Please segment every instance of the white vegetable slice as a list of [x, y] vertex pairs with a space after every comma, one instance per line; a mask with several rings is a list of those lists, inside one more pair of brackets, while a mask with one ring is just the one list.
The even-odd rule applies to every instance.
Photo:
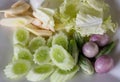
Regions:
[[74, 59], [72, 57], [62, 46], [58, 45], [53, 45], [50, 50], [50, 57], [53, 63], [59, 68], [63, 70], [71, 70], [75, 65]]
[[32, 61], [33, 57], [30, 51], [28, 50], [30, 49], [28, 49], [17, 44], [17, 45], [14, 46], [14, 53], [13, 60], [15, 60], [22, 59], [27, 60], [31, 62], [33, 61], [33, 59]]
[[36, 18], [35, 18], [32, 23], [34, 25], [40, 28], [40, 29], [51, 30], [47, 27], [44, 27], [42, 26], [43, 22]]
[[65, 81], [69, 80], [74, 77], [77, 72], [78, 72], [79, 68], [80, 67], [76, 66], [74, 68], [69, 71], [65, 71], [58, 69], [50, 76], [50, 82], [67, 82]]
[[46, 79], [50, 74], [51, 76], [51, 72], [52, 74], [54, 70], [54, 66], [50, 64], [43, 64], [45, 65], [40, 65], [33, 67], [31, 71], [27, 74], [27, 77], [26, 75], [27, 80], [32, 81], [38, 81]]
[[26, 29], [32, 33], [37, 36], [47, 36], [47, 37], [52, 35], [52, 31], [47, 30], [43, 30], [38, 28], [35, 26], [31, 24], [29, 24], [25, 26], [25, 30]]
[[23, 77], [25, 75], [27, 75], [25, 74], [29, 72], [27, 71], [29, 71], [31, 67], [31, 63], [29, 61], [25, 60], [18, 60], [9, 64], [5, 67], [4, 72], [7, 78], [13, 79], [17, 79]]
[[57, 34], [53, 37], [52, 44], [52, 45], [56, 45], [55, 44], [63, 46], [65, 49], [68, 49], [68, 39], [66, 35], [62, 32], [61, 32]]
[[6, 26], [9, 27], [13, 27], [11, 28], [15, 27], [13, 28], [19, 27], [23, 27], [25, 25], [30, 24], [33, 20], [34, 19], [30, 16], [19, 16], [19, 17], [5, 18], [1, 19], [0, 21], [0, 25]]
[[[39, 19], [35, 18], [32, 23], [34, 25], [40, 28], [45, 29], [41, 27], [42, 25], [42, 23]], [[48, 30], [48, 29], [47, 28], [47, 30]]]
[[11, 15], [11, 14], [5, 12], [4, 15], [5, 18], [15, 17], [15, 15]]
[[35, 52], [39, 47], [45, 45], [46, 41], [44, 38], [39, 36], [40, 37], [36, 37], [31, 40], [28, 46], [31, 52]]
[[[46, 10], [46, 8], [38, 8], [40, 9], [36, 9], [33, 13], [33, 16], [40, 20], [43, 24], [42, 25], [43, 28], [47, 28], [52, 31], [54, 32], [55, 31], [54, 28], [55, 25], [54, 24], [53, 13], [51, 12], [52, 10], [50, 12], [50, 9]], [[48, 15], [48, 13], [49, 13], [49, 14]]]
[[35, 63], [40, 65], [43, 64], [48, 63], [50, 60], [49, 52], [49, 48], [46, 46], [42, 46], [38, 48], [35, 52], [33, 60]]
[[29, 39], [29, 32], [23, 28], [20, 28], [16, 29], [16, 30], [14, 34], [14, 44], [20, 43], [21, 44], [26, 45]]

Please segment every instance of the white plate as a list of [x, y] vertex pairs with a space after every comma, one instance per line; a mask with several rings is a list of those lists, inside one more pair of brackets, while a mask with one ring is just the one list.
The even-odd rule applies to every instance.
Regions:
[[[116, 39], [117, 37], [118, 41], [118, 45], [117, 45], [115, 50], [112, 54], [113, 57], [115, 61], [115, 66], [109, 73], [105, 74], [97, 74], [90, 76], [85, 75], [81, 73], [79, 73], [71, 80], [68, 82], [102, 82], [100, 81], [105, 82], [120, 82], [120, 35], [119, 37], [120, 33], [120, 27], [119, 25], [119, 29], [118, 29], [114, 38]], [[12, 35], [13, 33], [11, 29], [0, 26], [0, 82], [13, 82], [13, 81], [14, 80], [10, 80], [6, 78], [3, 72], [4, 67], [6, 66], [9, 61], [10, 63], [11, 58], [13, 54], [12, 41], [13, 43], [12, 39]], [[113, 20], [117, 21], [120, 25], [120, 0], [108, 0], [106, 1], [110, 4], [111, 8], [111, 12], [113, 16]], [[0, 0], [0, 9], [4, 9], [9, 7], [13, 2], [18, 1], [16, 0]], [[23, 78], [22, 80], [18, 80], [14, 81], [15, 82], [28, 82]], [[46, 82], [50, 82], [48, 81], [43, 81]]]

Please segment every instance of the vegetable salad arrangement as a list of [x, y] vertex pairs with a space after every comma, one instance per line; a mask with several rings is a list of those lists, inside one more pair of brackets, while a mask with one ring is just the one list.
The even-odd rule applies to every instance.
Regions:
[[[113, 60], [109, 55], [115, 46], [115, 41], [112, 41], [109, 34], [113, 34], [116, 30], [116, 24], [112, 22], [112, 21], [109, 9], [109, 5], [104, 2], [104, 0], [48, 0], [48, 2], [44, 2], [45, 4], [38, 5], [40, 6], [36, 8], [33, 4], [31, 5], [23, 0], [22, 0], [13, 4], [10, 9], [4, 10], [0, 10], [0, 12], [4, 12], [4, 16], [5, 17], [0, 20], [0, 24], [7, 27], [11, 27], [14, 28], [13, 41], [13, 45], [14, 49], [13, 57], [10, 63], [5, 67], [4, 72], [7, 78], [14, 79], [19, 79], [25, 76], [28, 81], [39, 81], [44, 80], [50, 77], [50, 82], [65, 82], [73, 77], [77, 72], [81, 71], [87, 75], [91, 75], [95, 73], [105, 73], [110, 71], [114, 64]], [[55, 2], [60, 4], [53, 8], [52, 6], [48, 5], [49, 4], [55, 5], [54, 1]], [[39, 3], [41, 2], [36, 2]]]

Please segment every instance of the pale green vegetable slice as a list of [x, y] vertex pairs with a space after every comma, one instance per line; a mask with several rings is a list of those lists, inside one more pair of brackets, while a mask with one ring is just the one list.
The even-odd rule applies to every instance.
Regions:
[[41, 46], [45, 45], [46, 42], [44, 38], [39, 36], [40, 37], [36, 37], [31, 40], [28, 46], [31, 52], [35, 52], [36, 50], [37, 49]]
[[79, 68], [80, 67], [76, 66], [74, 68], [69, 71], [65, 71], [58, 69], [52, 74], [50, 78], [50, 82], [67, 82], [65, 81], [69, 80], [74, 77], [77, 72], [78, 72]]
[[22, 46], [17, 44], [17, 45], [14, 46], [14, 54], [13, 58], [15, 58], [12, 60], [24, 59], [25, 60], [32, 61], [33, 57], [30, 51], [28, 51], [30, 50]]
[[52, 45], [56, 45], [54, 44], [60, 45], [64, 47], [66, 50], [68, 47], [68, 37], [62, 32], [61, 32], [57, 34], [53, 37], [52, 44]]
[[29, 32], [23, 28], [20, 28], [16, 29], [16, 30], [14, 34], [14, 44], [20, 43], [21, 44], [26, 45], [29, 39]]
[[75, 66], [75, 62], [71, 55], [61, 46], [59, 45], [53, 45], [50, 50], [50, 57], [53, 63], [59, 68], [63, 70], [70, 70]]
[[46, 79], [54, 70], [54, 66], [50, 64], [46, 64], [42, 65], [38, 65], [32, 68], [30, 72], [28, 73], [26, 77], [28, 79], [26, 80], [33, 81], [38, 81]]
[[25, 60], [18, 60], [9, 64], [5, 67], [4, 72], [7, 78], [13, 79], [17, 79], [23, 77], [25, 75], [27, 75], [25, 74], [29, 72], [27, 71], [29, 71], [31, 67], [31, 63], [29, 61]]
[[49, 52], [49, 48], [46, 46], [42, 46], [38, 48], [35, 52], [33, 60], [35, 63], [40, 65], [43, 64], [48, 63], [50, 60]]

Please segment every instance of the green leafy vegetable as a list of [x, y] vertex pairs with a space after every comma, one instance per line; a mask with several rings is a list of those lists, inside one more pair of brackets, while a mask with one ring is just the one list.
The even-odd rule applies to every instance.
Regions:
[[116, 30], [117, 24], [113, 23], [111, 17], [112, 16], [108, 16], [108, 18], [103, 22], [102, 27], [102, 28], [106, 30], [106, 33], [108, 31], [115, 32]]
[[78, 12], [80, 7], [79, 8], [80, 0], [64, 0], [64, 1], [58, 9], [59, 10], [55, 13], [54, 18], [56, 21], [55, 20], [56, 24], [55, 29], [62, 28], [69, 32], [71, 28], [72, 29], [73, 28], [75, 24], [75, 20], [77, 13]]
[[104, 34], [104, 33], [109, 31], [110, 29], [113, 33], [115, 31], [116, 27], [114, 23], [112, 23], [110, 18], [108, 19], [109, 21], [107, 22], [110, 27], [107, 26], [106, 21], [106, 17], [107, 19], [110, 14], [109, 12], [109, 8], [108, 4], [105, 3], [104, 0], [64, 0], [63, 4], [61, 5], [55, 13], [54, 17], [55, 21], [55, 29], [66, 30], [68, 32], [70, 32], [71, 29], [73, 29], [81, 34], [81, 36], [88, 36], [92, 34]]
[[77, 14], [76, 21], [76, 28], [75, 28], [77, 32], [78, 32], [82, 35], [80, 36], [86, 36], [87, 35], [88, 36], [92, 34], [97, 34], [95, 33], [99, 34], [103, 34], [105, 31], [101, 28], [102, 22], [102, 16], [101, 18], [99, 17], [94, 16], [87, 14], [81, 13], [81, 11]]

